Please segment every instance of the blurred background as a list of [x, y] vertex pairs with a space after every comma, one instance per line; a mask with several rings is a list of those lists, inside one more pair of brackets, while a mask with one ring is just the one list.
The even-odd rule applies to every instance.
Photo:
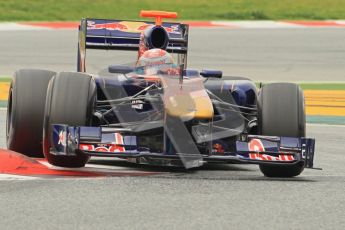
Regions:
[[166, 10], [179, 12], [181, 20], [272, 20], [291, 19], [295, 20], [304, 19], [312, 20], [331, 19], [345, 19], [345, 0], [197, 0], [176, 0], [172, 1], [152, 0], [52, 0], [0, 0], [0, 21], [61, 21], [78, 20], [83, 17], [108, 18], [136, 19], [139, 17], [138, 12], [142, 9]]

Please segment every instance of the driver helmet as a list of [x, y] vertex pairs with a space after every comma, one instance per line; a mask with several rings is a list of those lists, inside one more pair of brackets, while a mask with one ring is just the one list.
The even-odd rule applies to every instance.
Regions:
[[173, 57], [166, 51], [162, 49], [154, 48], [155, 49], [151, 49], [144, 52], [138, 60], [137, 65], [138, 66], [151, 66], [169, 64], [173, 64], [174, 62]]

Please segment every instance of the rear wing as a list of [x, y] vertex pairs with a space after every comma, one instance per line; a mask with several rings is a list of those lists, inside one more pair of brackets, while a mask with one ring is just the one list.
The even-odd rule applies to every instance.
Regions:
[[[138, 51], [139, 47], [140, 34], [149, 26], [154, 24], [154, 22], [142, 21], [133, 21], [98, 19], [82, 19], [79, 28], [78, 55], [78, 61], [77, 72], [86, 72], [85, 62], [86, 56], [86, 49], [124, 50], [133, 51]], [[162, 25], [169, 35], [169, 42], [166, 50], [170, 53], [178, 53], [178, 63], [187, 66], [188, 36], [189, 27], [185, 24], [177, 23], [163, 22]]]

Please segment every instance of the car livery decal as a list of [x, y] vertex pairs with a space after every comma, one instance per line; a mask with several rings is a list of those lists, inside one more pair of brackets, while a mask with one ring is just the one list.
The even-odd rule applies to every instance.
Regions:
[[97, 152], [115, 152], [113, 153], [120, 152], [124, 152], [126, 151], [124, 147], [119, 145], [113, 144], [80, 144], [79, 147], [80, 150], [90, 151]]
[[280, 153], [279, 157], [272, 156], [265, 154], [255, 153], [251, 153], [250, 152], [249, 157], [252, 160], [269, 161], [282, 161], [286, 162], [293, 161], [295, 160], [293, 155], [281, 154]]
[[[111, 31], [119, 31], [131, 33], [139, 33], [145, 30], [145, 29], [154, 24], [144, 23], [146, 22], [125, 21], [115, 21], [102, 23], [98, 23], [94, 21], [88, 21], [87, 24], [87, 29], [90, 30], [99, 30], [103, 29]], [[179, 30], [178, 25], [172, 25], [168, 26], [163, 26], [164, 29], [169, 33], [173, 33], [180, 34]]]
[[260, 139], [253, 139], [248, 143], [248, 147], [249, 151], [256, 152], [258, 153], [251, 153], [249, 154], [249, 158], [253, 160], [268, 161], [293, 161], [295, 160], [293, 155], [284, 154], [280, 154], [278, 157], [272, 156], [265, 154], [259, 153], [265, 151], [264, 145]]
[[112, 143], [106, 144], [81, 144], [79, 145], [79, 149], [88, 151], [101, 152], [125, 152], [126, 150], [124, 146], [124, 142], [123, 137], [120, 133], [114, 133], [113, 139]]
[[265, 150], [264, 146], [260, 139], [253, 139], [248, 143], [248, 147], [249, 151], [258, 152], [264, 152]]
[[144, 101], [140, 100], [134, 100], [130, 103], [132, 103], [132, 108], [135, 109], [139, 110], [143, 110], [143, 105]]

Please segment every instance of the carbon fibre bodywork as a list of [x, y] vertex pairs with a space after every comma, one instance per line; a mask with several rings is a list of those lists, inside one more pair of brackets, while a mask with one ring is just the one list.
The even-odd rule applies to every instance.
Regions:
[[[270, 136], [260, 135], [260, 120], [258, 104], [258, 89], [250, 79], [239, 77], [227, 77], [227, 80], [220, 80], [222, 73], [218, 71], [206, 71], [202, 72], [187, 69], [188, 33], [188, 25], [177, 23], [152, 24], [152, 22], [96, 19], [82, 19], [79, 29], [78, 54], [78, 72], [85, 72], [86, 49], [138, 50], [138, 58], [136, 63], [128, 66], [111, 66], [92, 77], [97, 87], [90, 126], [75, 126], [67, 124], [51, 124], [52, 130], [49, 136], [51, 144], [50, 152], [54, 155], [69, 156], [80, 154], [91, 156], [107, 156], [124, 158], [139, 163], [178, 166], [187, 168], [198, 167], [207, 162], [224, 162], [251, 163], [263, 165], [302, 165], [296, 176], [306, 167], [313, 168], [314, 139], [304, 137], [304, 133], [287, 136]], [[171, 54], [177, 55], [177, 62], [170, 65], [137, 66], [142, 53], [151, 49], [158, 49], [167, 51]], [[302, 106], [299, 110], [299, 116], [305, 116], [303, 98], [299, 98], [295, 105]], [[169, 14], [169, 12], [149, 12], [149, 15], [156, 15], [158, 21], [160, 16]], [[292, 123], [305, 127], [305, 121], [297, 121]]]
[[[181, 153], [163, 152], [152, 152], [145, 146], [140, 146], [141, 141], [140, 137], [129, 134], [125, 131], [120, 129], [113, 129], [97, 127], [71, 127], [64, 125], [54, 125], [52, 138], [54, 145], [51, 151], [57, 155], [75, 155], [77, 151], [81, 151], [85, 154], [92, 156], [113, 157], [124, 158], [130, 160], [135, 159], [135, 163], [142, 163], [169, 166], [184, 166], [188, 168], [202, 166], [205, 162], [214, 163], [241, 163], [264, 164], [282, 164], [289, 165], [303, 162], [307, 168], [312, 168], [313, 164], [315, 140], [308, 138], [274, 137], [275, 136], [241, 135], [232, 148], [227, 144], [218, 140], [212, 142], [212, 145], [221, 143], [223, 150], [213, 149], [208, 153], [203, 153], [199, 155], [184, 153], [186, 162], [181, 162]], [[255, 149], [257, 147], [262, 149]]]
[[[187, 168], [198, 167], [207, 162], [213, 162], [267, 164], [281, 164], [290, 165], [303, 162], [306, 167], [313, 167], [314, 139], [258, 135], [256, 114], [257, 90], [256, 85], [247, 78], [235, 77], [228, 77], [229, 80], [210, 79], [203, 83], [206, 90], [211, 97], [218, 98], [212, 100], [215, 113], [212, 120], [192, 119], [182, 119], [168, 115], [164, 108], [164, 89], [150, 89], [143, 94], [143, 89], [157, 84], [156, 80], [139, 80], [109, 73], [102, 77], [94, 77], [97, 87], [97, 100], [101, 106], [108, 106], [102, 118], [94, 119], [92, 127], [76, 127], [60, 124], [53, 125], [51, 153], [57, 155], [73, 155], [77, 152], [93, 156], [104, 156], [124, 158], [139, 163], [173, 166], [183, 166]], [[153, 114], [157, 114], [151, 120], [145, 120]], [[124, 98], [129, 98], [127, 103], [122, 102]], [[222, 103], [226, 105], [230, 111], [225, 109]], [[111, 108], [118, 108], [109, 113]], [[99, 107], [96, 112], [102, 112]], [[117, 100], [124, 104], [119, 105]], [[189, 71], [195, 74], [197, 71]], [[188, 75], [188, 70], [184, 73]], [[160, 76], [165, 78], [170, 76]]]

